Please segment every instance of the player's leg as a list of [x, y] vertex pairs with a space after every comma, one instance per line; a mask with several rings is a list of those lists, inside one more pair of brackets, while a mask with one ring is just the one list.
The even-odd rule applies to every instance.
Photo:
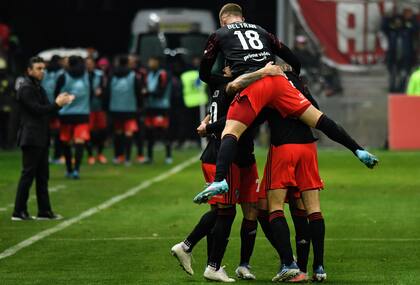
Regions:
[[217, 195], [212, 198], [212, 201], [216, 201], [218, 206], [216, 220], [215, 224], [211, 232], [212, 234], [212, 246], [208, 260], [207, 266], [204, 274], [204, 278], [216, 281], [228, 282], [232, 282], [235, 280], [228, 277], [221, 264], [228, 243], [228, 239], [230, 235], [232, 225], [236, 214], [235, 206], [237, 202], [236, 189], [239, 189], [240, 185], [240, 172], [238, 167], [234, 164], [232, 164], [229, 169], [228, 173], [229, 191], [222, 195]]
[[75, 156], [74, 158], [75, 160], [75, 164], [72, 176], [73, 179], [80, 179], [80, 167], [82, 162], [84, 149], [85, 147], [85, 143], [90, 140], [90, 135], [89, 124], [85, 123], [83, 124], [77, 124], [74, 129]]
[[[256, 279], [255, 275], [251, 272], [250, 261], [254, 248], [257, 231], [258, 222], [257, 221], [258, 211], [257, 207], [258, 197], [258, 172], [256, 162], [249, 165], [239, 168], [240, 172], [240, 184], [238, 194], [238, 202], [241, 206], [243, 214], [243, 220], [242, 220], [240, 233], [241, 239], [241, 247], [240, 262], [238, 267], [235, 271], [238, 278], [245, 279]], [[251, 155], [248, 151], [242, 155]]]
[[[212, 244], [212, 235], [211, 231], [213, 228], [216, 221], [217, 213], [217, 206], [215, 202], [214, 203], [208, 202], [212, 204], [210, 204], [210, 210], [203, 215], [200, 220], [189, 235], [182, 242], [175, 244], [171, 249], [171, 254], [177, 258], [181, 266], [188, 274], [193, 275], [193, 270], [191, 264], [192, 257], [191, 253], [196, 244], [203, 238], [207, 235], [207, 256], [209, 257], [211, 252]], [[206, 182], [213, 181], [215, 173], [215, 164], [202, 163], [202, 169], [204, 177]]]
[[116, 164], [121, 164], [123, 161], [123, 150], [124, 140], [123, 125], [121, 121], [116, 118], [114, 118], [114, 158], [113, 162]]
[[95, 144], [97, 140], [97, 136], [96, 125], [97, 125], [96, 121], [96, 112], [91, 112], [89, 116], [90, 134], [91, 138], [92, 139], [87, 142], [86, 143], [86, 148], [88, 156], [87, 163], [90, 165], [94, 165], [96, 161], [93, 153], [93, 149]]
[[302, 199], [306, 209], [309, 222], [309, 230], [312, 242], [314, 259], [313, 264], [313, 280], [317, 281], [321, 281], [325, 280], [327, 276], [324, 270], [324, 264], [323, 260], [324, 254], [325, 224], [322, 214], [320, 204], [320, 197], [318, 189], [315, 189], [302, 192]]
[[65, 158], [66, 172], [66, 177], [68, 178], [72, 178], [73, 167], [72, 158], [71, 139], [72, 141], [72, 125], [66, 124], [61, 124], [60, 129], [60, 139], [62, 143], [63, 153]]
[[[189, 235], [183, 241], [179, 243], [174, 245], [171, 249], [171, 254], [177, 258], [181, 266], [188, 274], [193, 275], [194, 273], [191, 262], [192, 258], [191, 254], [196, 244], [207, 235], [208, 238], [210, 234], [211, 236], [211, 231], [215, 224], [217, 215], [217, 207], [214, 205], [210, 205], [210, 210], [203, 214], [199, 221]], [[211, 238], [207, 240], [208, 246], [208, 257], [209, 255], [209, 250], [212, 246], [212, 242]]]
[[293, 191], [289, 191], [290, 194], [288, 195], [289, 207], [294, 225], [295, 231], [295, 242], [297, 259], [297, 263], [299, 267], [300, 271], [304, 273], [304, 279], [307, 280], [307, 266], [310, 248], [310, 236], [309, 227], [307, 219], [306, 212], [302, 199], [295, 196]]
[[134, 132], [136, 132], [138, 129], [137, 123], [135, 119], [130, 119], [125, 121], [124, 126], [125, 144], [125, 148], [124, 152], [125, 156], [125, 163], [128, 167], [131, 163], [131, 155], [133, 138]]
[[269, 210], [269, 220], [273, 238], [277, 249], [280, 254], [281, 260], [281, 264], [279, 272], [273, 277], [272, 281], [276, 282], [289, 280], [299, 274], [299, 268], [295, 262], [294, 263], [293, 253], [290, 241], [290, 232], [284, 213], [284, 203], [287, 193], [287, 189], [277, 189], [273, 190], [269, 190], [267, 194]]
[[218, 204], [217, 215], [215, 224], [212, 230], [213, 238], [213, 243], [207, 266], [204, 272], [204, 277], [209, 280], [227, 282], [234, 282], [234, 279], [228, 277], [223, 267], [221, 267], [221, 263], [228, 243], [228, 239], [230, 235], [231, 229], [236, 213], [235, 205]]
[[240, 204], [243, 214], [243, 219], [241, 224], [240, 235], [241, 239], [240, 262], [238, 268], [234, 271], [238, 277], [242, 279], [256, 279], [255, 275], [251, 273], [250, 268], [250, 259], [252, 255], [255, 243], [258, 222], [257, 221], [258, 211], [255, 203], [247, 203], [245, 202]]
[[376, 157], [365, 150], [339, 125], [337, 124], [326, 115], [311, 105], [299, 117], [300, 120], [309, 126], [317, 129], [321, 131], [326, 135], [332, 140], [344, 146], [354, 153], [367, 167], [372, 168], [378, 163], [378, 159]]

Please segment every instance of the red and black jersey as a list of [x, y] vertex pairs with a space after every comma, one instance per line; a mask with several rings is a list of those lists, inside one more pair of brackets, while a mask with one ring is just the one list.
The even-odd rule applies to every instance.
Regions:
[[237, 22], [225, 26], [219, 29], [209, 37], [204, 52], [203, 58], [200, 67], [200, 79], [209, 83], [212, 67], [219, 53], [225, 58], [226, 65], [231, 67], [234, 77], [245, 73], [255, 71], [263, 67], [270, 61], [275, 61], [275, 56], [278, 56], [291, 66], [298, 74], [300, 71], [300, 63], [298, 59], [287, 46], [281, 43], [275, 36], [259, 26], [254, 24], [243, 22]]
[[[302, 144], [311, 143], [317, 140], [313, 134], [311, 128], [296, 118], [289, 117], [283, 118], [275, 109], [265, 108], [261, 113], [260, 121], [266, 119], [268, 122], [270, 130], [270, 143], [275, 146], [286, 144]], [[308, 89], [304, 85], [298, 76], [291, 72], [285, 72], [289, 80], [314, 106], [318, 108], [318, 104], [311, 95]]]
[[[217, 156], [221, 141], [221, 135], [225, 125], [227, 112], [233, 97], [229, 97], [226, 93], [226, 86], [228, 82], [228, 79], [221, 77], [212, 77], [212, 84], [209, 85], [210, 91], [210, 122], [206, 130], [208, 135], [209, 141], [200, 159], [204, 163], [215, 164], [217, 160]], [[256, 127], [250, 126], [241, 137], [238, 143], [238, 151], [234, 162], [240, 167], [249, 167], [255, 162], [254, 149], [254, 144], [253, 140], [256, 132]]]
[[218, 150], [219, 150], [221, 141], [221, 134], [225, 125], [227, 111], [230, 104], [231, 98], [228, 97], [226, 93], [226, 86], [227, 82], [213, 82], [209, 85], [210, 93], [210, 121], [207, 127], [208, 143], [200, 159], [203, 163], [214, 164], [216, 163]]

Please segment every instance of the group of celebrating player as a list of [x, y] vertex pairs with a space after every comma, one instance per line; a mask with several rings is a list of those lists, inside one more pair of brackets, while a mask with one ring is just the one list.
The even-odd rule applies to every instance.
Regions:
[[[378, 163], [378, 159], [360, 146], [338, 125], [319, 110], [316, 102], [310, 94], [308, 88], [299, 79], [300, 63], [290, 50], [274, 36], [257, 25], [244, 22], [240, 5], [230, 3], [223, 6], [219, 14], [221, 28], [210, 36], [205, 49], [200, 68], [200, 78], [210, 85], [211, 95], [210, 113], [197, 128], [198, 134], [209, 137], [209, 142], [201, 157], [203, 173], [208, 186], [193, 199], [195, 203], [210, 203], [210, 210], [203, 215], [198, 223], [185, 240], [173, 246], [171, 252], [178, 260], [181, 266], [187, 273], [192, 275], [191, 253], [195, 245], [207, 236], [207, 266], [203, 274], [206, 279], [223, 282], [234, 282], [221, 265], [236, 212], [234, 204], [239, 203], [243, 212], [240, 261], [235, 273], [239, 279], [256, 279], [249, 265], [255, 241], [258, 221], [266, 237], [277, 252], [280, 259], [280, 270], [271, 280], [275, 282], [304, 282], [308, 280], [307, 267], [310, 246], [312, 242], [314, 259], [312, 265], [313, 273], [312, 280], [322, 282], [327, 276], [323, 265], [325, 226], [320, 206], [319, 190], [324, 187], [318, 172], [316, 141], [310, 128], [316, 128], [354, 153], [358, 159], [371, 169]], [[256, 127], [267, 120], [271, 134], [270, 145], [262, 181], [259, 186], [253, 143]], [[288, 225], [284, 215], [284, 204], [286, 200], [289, 204], [296, 234], [296, 262], [293, 254]], [[212, 67], [219, 53], [224, 57], [226, 65], [222, 74], [212, 74]], [[287, 63], [280, 66], [274, 64], [276, 55]]]

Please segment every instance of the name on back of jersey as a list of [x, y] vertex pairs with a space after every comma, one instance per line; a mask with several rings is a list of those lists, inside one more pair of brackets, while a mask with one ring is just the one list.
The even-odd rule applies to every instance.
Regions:
[[255, 24], [251, 24], [243, 22], [242, 23], [238, 23], [228, 24], [227, 27], [229, 29], [236, 29], [249, 28], [256, 29], [257, 27]]

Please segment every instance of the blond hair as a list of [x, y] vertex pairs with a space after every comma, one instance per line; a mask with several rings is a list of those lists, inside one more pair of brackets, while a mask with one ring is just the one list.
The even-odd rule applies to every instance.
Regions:
[[219, 18], [221, 18], [223, 15], [228, 14], [241, 17], [243, 16], [242, 11], [242, 9], [240, 5], [233, 3], [227, 3], [229, 4], [225, 4], [220, 10], [219, 14]]

